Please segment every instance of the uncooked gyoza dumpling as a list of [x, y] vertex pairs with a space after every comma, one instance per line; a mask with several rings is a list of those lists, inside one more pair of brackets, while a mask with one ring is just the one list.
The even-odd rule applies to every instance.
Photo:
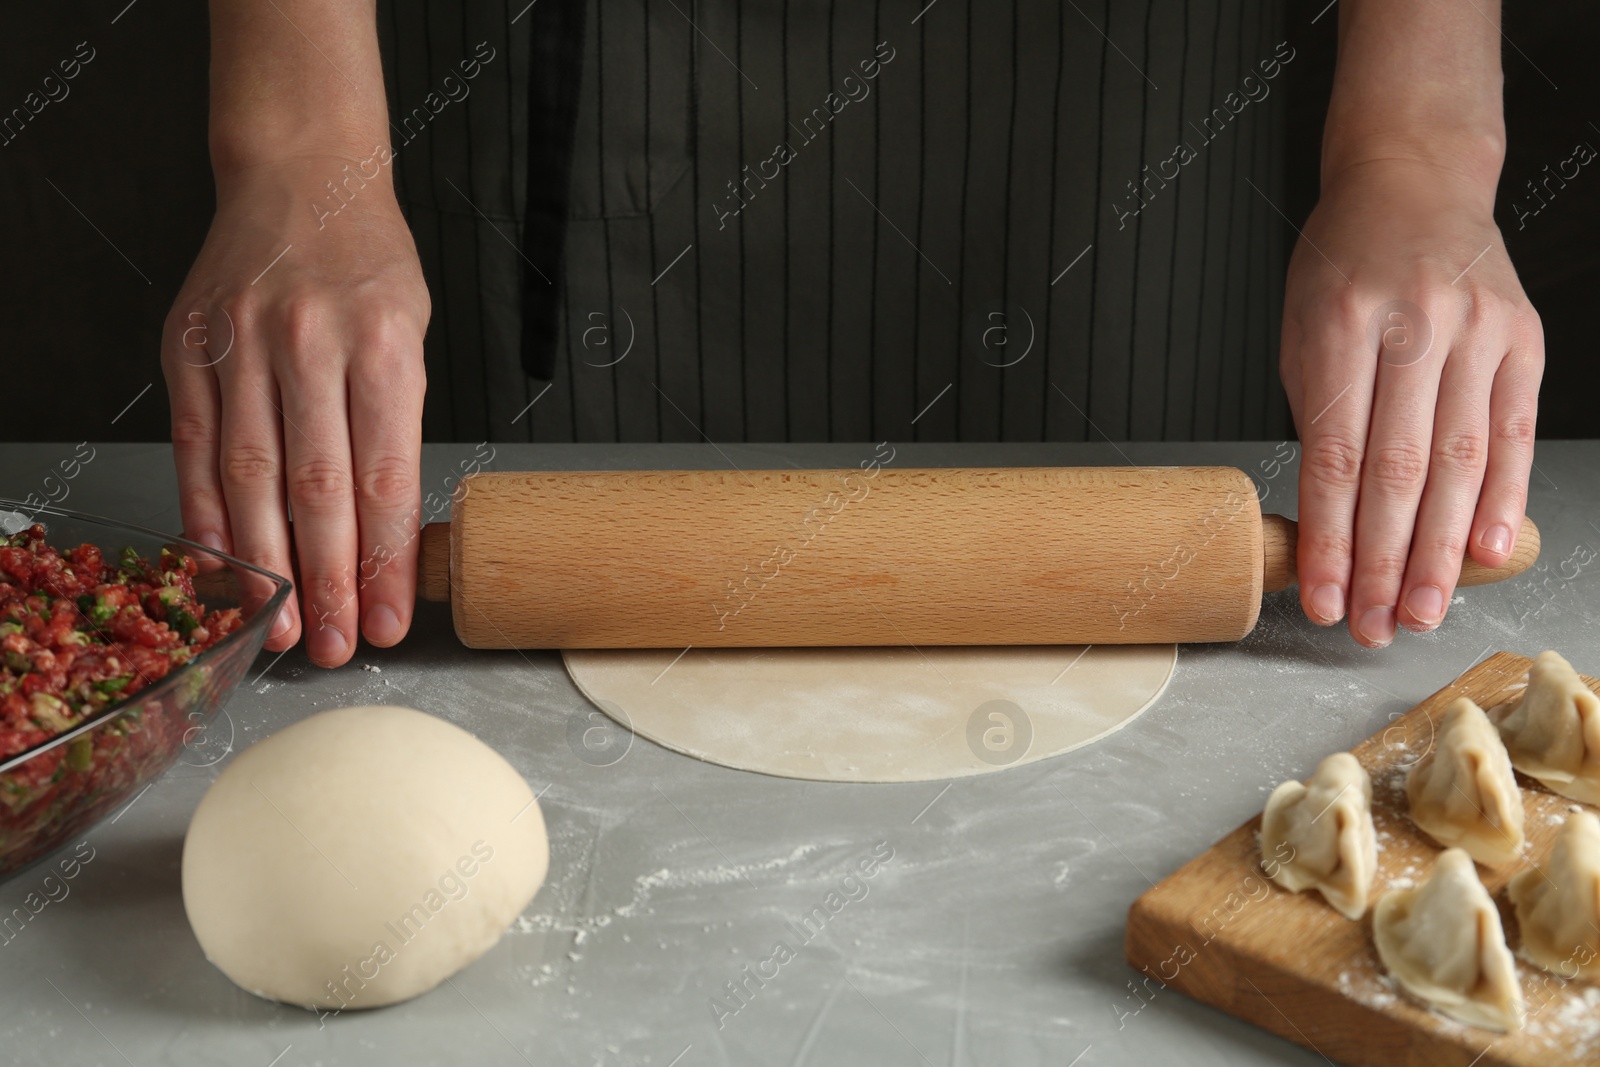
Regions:
[[1581, 978], [1592, 980], [1600, 977], [1600, 819], [1586, 811], [1568, 817], [1542, 870], [1533, 867], [1511, 878], [1507, 892], [1515, 908], [1521, 935], [1521, 955], [1566, 979]]
[[1522, 1026], [1525, 1007], [1497, 909], [1477, 875], [1471, 857], [1460, 848], [1450, 848], [1441, 854], [1428, 880], [1417, 888], [1390, 890], [1376, 901], [1373, 918], [1374, 939], [1381, 962], [1405, 991], [1437, 1011], [1468, 1024], [1499, 1031], [1517, 1030]]
[[1358, 920], [1366, 911], [1370, 887], [1376, 868], [1376, 840], [1371, 808], [1372, 787], [1368, 774], [1353, 755], [1343, 751], [1324, 758], [1307, 785], [1292, 780], [1280, 784], [1269, 797], [1263, 817], [1261, 837], [1263, 867], [1275, 882], [1294, 893], [1313, 888], [1346, 917]]
[[1568, 661], [1555, 651], [1540, 652], [1529, 671], [1527, 687], [1520, 701], [1497, 710], [1498, 728], [1514, 766], [1558, 794], [1592, 804], [1600, 804], [1600, 699], [1584, 684]]
[[1506, 749], [1482, 709], [1467, 697], [1455, 699], [1444, 714], [1432, 749], [1413, 766], [1406, 783], [1410, 817], [1418, 826], [1445, 847], [1461, 846], [1477, 861], [1491, 866], [1516, 861], [1524, 845], [1524, 813], [1520, 794]]

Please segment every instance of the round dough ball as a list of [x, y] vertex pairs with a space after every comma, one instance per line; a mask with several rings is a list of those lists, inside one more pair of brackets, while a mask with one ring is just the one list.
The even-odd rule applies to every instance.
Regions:
[[235, 983], [259, 996], [312, 1008], [347, 1009], [375, 1007], [401, 1001], [430, 989], [486, 952], [534, 896], [548, 869], [548, 842], [541, 812], [527, 783], [499, 754], [460, 728], [414, 709], [369, 705], [321, 712], [252, 745], [224, 770], [205, 795], [189, 825], [182, 861], [182, 890], [188, 919], [206, 956]]

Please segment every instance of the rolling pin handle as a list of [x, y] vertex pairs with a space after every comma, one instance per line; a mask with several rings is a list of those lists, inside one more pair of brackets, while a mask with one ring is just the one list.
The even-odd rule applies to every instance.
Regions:
[[417, 564], [417, 586], [420, 599], [433, 602], [449, 602], [451, 598], [450, 565], [450, 522], [430, 522], [421, 528]]
[[1296, 583], [1297, 537], [1297, 523], [1283, 516], [1274, 514], [1262, 514], [1263, 538], [1263, 592], [1273, 592], [1288, 588]]
[[[1262, 515], [1263, 531], [1263, 591], [1270, 592], [1286, 589], [1297, 582], [1297, 523], [1280, 515]], [[1541, 547], [1539, 531], [1530, 518], [1525, 516], [1511, 555], [1504, 564], [1496, 568], [1485, 568], [1468, 556], [1464, 558], [1457, 586], [1463, 587], [1488, 584], [1514, 577], [1527, 569], [1537, 560]]]

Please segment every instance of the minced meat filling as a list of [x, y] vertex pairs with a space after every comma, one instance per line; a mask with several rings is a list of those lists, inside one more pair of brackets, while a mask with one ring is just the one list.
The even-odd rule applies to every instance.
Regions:
[[30, 748], [156, 682], [241, 626], [238, 608], [208, 610], [194, 598], [193, 577], [197, 570], [193, 559], [164, 550], [156, 566], [127, 547], [115, 561], [106, 559], [98, 547], [88, 543], [60, 551], [44, 542], [44, 527], [36, 525], [0, 541], [0, 760]]

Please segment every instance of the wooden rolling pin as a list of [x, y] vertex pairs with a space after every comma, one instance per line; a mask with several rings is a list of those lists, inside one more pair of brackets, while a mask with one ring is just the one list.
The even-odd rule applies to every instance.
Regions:
[[[873, 463], [865, 470], [566, 472], [481, 472], [459, 485], [450, 523], [429, 524], [420, 537], [419, 586], [424, 599], [451, 602], [457, 636], [473, 648], [543, 648], [1135, 643], [1234, 641], [1254, 628], [1263, 594], [1295, 583], [1296, 524], [1279, 516], [1262, 516], [1253, 483], [1242, 470], [1224, 467], [1098, 468], [888, 469]], [[1466, 560], [1459, 585], [1477, 585], [1515, 576], [1538, 558], [1539, 531], [1526, 519], [1510, 562], [1492, 571]]]

